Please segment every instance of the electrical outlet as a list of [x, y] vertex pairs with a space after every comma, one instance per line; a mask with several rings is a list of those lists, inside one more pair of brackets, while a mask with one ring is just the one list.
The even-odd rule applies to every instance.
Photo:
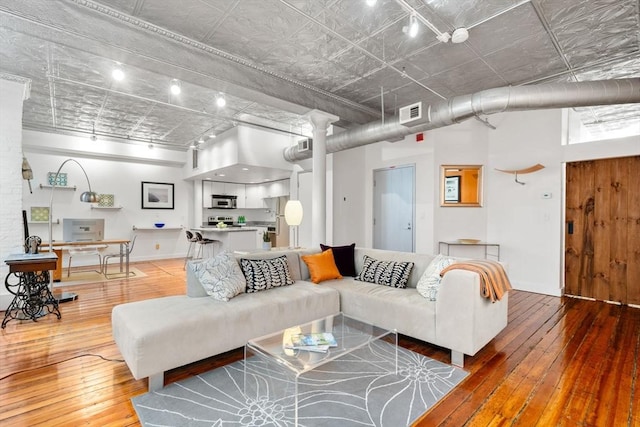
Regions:
[[156, 243], [155, 248], [157, 250], [161, 249], [160, 248], [160, 244], [158, 243]]

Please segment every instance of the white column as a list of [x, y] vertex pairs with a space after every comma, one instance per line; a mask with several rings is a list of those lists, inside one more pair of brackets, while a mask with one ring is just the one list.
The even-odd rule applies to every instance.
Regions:
[[4, 286], [6, 276], [9, 274], [9, 267], [2, 261], [12, 253], [24, 252], [23, 244], [24, 240], [22, 219], [23, 189], [22, 169], [22, 123], [23, 101], [29, 98], [31, 80], [20, 77], [0, 73], [0, 201], [0, 255], [0, 310], [5, 310], [11, 301], [12, 297]]
[[338, 120], [339, 117], [317, 110], [313, 110], [307, 115], [313, 127], [313, 149], [312, 164], [313, 168], [312, 189], [313, 198], [311, 215], [312, 225], [312, 247], [318, 247], [320, 243], [327, 243], [326, 228], [326, 143], [327, 129], [329, 124]]

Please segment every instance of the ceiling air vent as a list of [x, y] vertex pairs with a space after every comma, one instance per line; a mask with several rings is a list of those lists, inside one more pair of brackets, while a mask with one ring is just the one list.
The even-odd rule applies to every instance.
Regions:
[[300, 152], [305, 151], [312, 150], [313, 143], [313, 139], [311, 138], [304, 138], [306, 139], [299, 140], [297, 145], [298, 147], [298, 151]]
[[403, 124], [410, 123], [421, 120], [422, 118], [422, 101], [417, 103], [413, 104], [403, 107], [399, 109], [399, 124]]

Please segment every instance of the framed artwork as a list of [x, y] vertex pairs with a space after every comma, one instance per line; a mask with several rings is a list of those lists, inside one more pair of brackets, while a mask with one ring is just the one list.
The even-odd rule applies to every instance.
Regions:
[[461, 194], [460, 187], [461, 176], [448, 176], [444, 178], [444, 202], [460, 202], [461, 198]]
[[174, 184], [170, 183], [148, 182], [142, 181], [142, 209], [174, 209]]

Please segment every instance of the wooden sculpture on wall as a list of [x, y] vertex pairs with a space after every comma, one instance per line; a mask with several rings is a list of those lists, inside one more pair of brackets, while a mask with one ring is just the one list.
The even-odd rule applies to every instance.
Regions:
[[526, 174], [535, 172], [540, 170], [544, 168], [544, 166], [538, 163], [538, 164], [534, 165], [530, 167], [516, 170], [511, 170], [495, 169], [498, 171], [515, 175], [515, 182], [522, 185], [526, 185], [524, 184], [526, 183], [518, 180], [518, 175], [521, 174]]

